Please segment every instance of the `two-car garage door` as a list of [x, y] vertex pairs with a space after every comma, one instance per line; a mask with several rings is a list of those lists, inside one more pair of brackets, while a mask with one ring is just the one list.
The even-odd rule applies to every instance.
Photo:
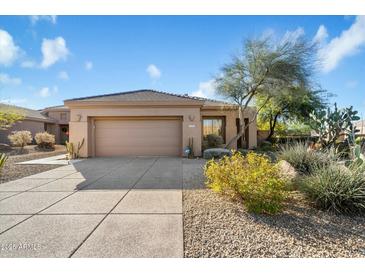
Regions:
[[182, 127], [180, 119], [164, 119], [137, 118], [133, 119], [107, 119], [95, 120], [95, 156], [122, 156], [126, 155], [131, 156], [181, 156], [181, 150]]

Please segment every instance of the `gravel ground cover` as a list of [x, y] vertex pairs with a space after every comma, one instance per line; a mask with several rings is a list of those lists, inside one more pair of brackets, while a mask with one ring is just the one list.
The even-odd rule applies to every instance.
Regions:
[[365, 216], [343, 216], [317, 210], [305, 200], [301, 194], [293, 193], [287, 203], [284, 211], [280, 214], [272, 216], [249, 214], [240, 202], [234, 201], [215, 193], [208, 189], [190, 189], [184, 189], [183, 198], [184, 228], [184, 257], [365, 257]]
[[57, 145], [54, 151], [35, 151], [31, 146], [28, 150], [28, 154], [16, 155], [10, 155], [7, 161], [0, 174], [0, 184], [3, 183], [21, 178], [56, 168], [61, 166], [59, 165], [17, 165], [14, 163], [20, 162], [43, 158], [54, 156], [66, 153], [65, 146]]

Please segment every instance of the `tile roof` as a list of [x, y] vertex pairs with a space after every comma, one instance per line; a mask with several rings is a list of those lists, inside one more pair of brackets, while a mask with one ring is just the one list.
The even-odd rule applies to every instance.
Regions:
[[38, 111], [43, 112], [51, 110], [65, 110], [65, 111], [69, 110], [69, 107], [68, 107], [64, 105], [56, 105], [58, 106], [53, 106], [47, 107]]
[[186, 94], [183, 95], [160, 91], [147, 89], [142, 89], [144, 90], [139, 90], [122, 92], [106, 94], [84, 97], [70, 99], [64, 101], [76, 101], [99, 102], [104, 102], [119, 101], [117, 100], [128, 102], [145, 102], [162, 101], [166, 102], [187, 101], [197, 101], [201, 102], [205, 105], [210, 106], [219, 106], [223, 105], [228, 106], [232, 106], [233, 104], [227, 102], [188, 95]]
[[41, 114], [40, 111], [26, 108], [21, 107], [17, 106], [0, 103], [0, 109], [3, 111], [11, 111], [24, 115], [26, 119], [33, 120], [31, 119], [38, 120], [43, 120], [46, 122], [53, 122], [51, 119]]
[[70, 99], [64, 101], [106, 101], [104, 102], [111, 101], [119, 100], [126, 101], [176, 101], [197, 100], [202, 101], [204, 100], [194, 98], [187, 95], [181, 95], [175, 94], [159, 91], [145, 89], [143, 90], [139, 90], [122, 92], [106, 94], [77, 98]]

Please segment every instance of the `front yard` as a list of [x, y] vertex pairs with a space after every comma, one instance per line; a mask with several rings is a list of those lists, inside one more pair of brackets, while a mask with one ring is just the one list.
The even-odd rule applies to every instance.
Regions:
[[62, 154], [66, 154], [65, 146], [61, 145], [56, 145], [54, 150], [49, 150], [41, 151], [36, 149], [35, 145], [25, 146], [22, 153], [19, 152], [19, 148], [5, 149], [3, 147], [3, 151], [0, 150], [0, 153], [6, 153], [9, 157], [0, 173], [0, 184], [6, 182], [14, 180], [28, 176], [59, 167], [59, 165], [17, 165], [16, 163], [37, 159], [58, 155]]
[[[205, 171], [206, 178], [192, 175], [189, 187], [184, 181], [183, 202], [184, 226], [184, 257], [365, 257], [364, 177], [364, 171], [363, 166], [352, 165], [346, 166], [332, 159], [325, 152], [309, 151], [304, 146], [298, 145], [286, 151], [284, 155], [295, 167], [295, 171], [289, 170], [291, 179], [286, 179], [286, 188], [282, 188], [280, 177], [288, 178], [285, 169], [277, 168], [277, 160], [270, 164], [254, 154], [248, 157], [232, 156], [219, 161], [209, 162]], [[208, 182], [209, 188], [204, 187], [204, 182]], [[270, 176], [268, 174], [270, 167], [272, 172]], [[281, 191], [284, 196], [277, 196]], [[260, 206], [252, 207], [253, 203]], [[289, 166], [293, 169], [292, 165], [286, 162]]]
[[242, 204], [231, 200], [208, 189], [196, 189], [194, 190], [184, 190], [183, 197], [184, 229], [184, 257], [191, 257], [365, 257], [365, 217], [337, 215], [315, 209], [305, 200], [301, 194], [295, 193], [287, 200], [282, 213], [275, 215], [264, 215], [248, 213]]

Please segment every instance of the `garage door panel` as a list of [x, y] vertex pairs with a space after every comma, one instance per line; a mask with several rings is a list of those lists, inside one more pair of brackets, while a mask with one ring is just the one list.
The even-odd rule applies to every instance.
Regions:
[[95, 120], [95, 144], [96, 156], [111, 156], [134, 155], [154, 155], [179, 156], [181, 153], [181, 120], [139, 120]]

